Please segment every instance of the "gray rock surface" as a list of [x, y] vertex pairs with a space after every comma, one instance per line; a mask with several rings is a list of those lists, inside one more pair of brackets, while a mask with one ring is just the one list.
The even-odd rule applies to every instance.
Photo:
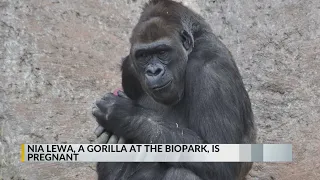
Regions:
[[[45, 179], [96, 179], [95, 165], [88, 163], [19, 163], [19, 145], [23, 143], [90, 143], [94, 139], [93, 130], [96, 124], [91, 115], [91, 106], [95, 99], [108, 92], [120, 87], [120, 61], [128, 52], [128, 40], [133, 26], [137, 21], [144, 1], [138, 0], [25, 0], [0, 0], [0, 179], [24, 179], [28, 180]], [[320, 55], [320, 1], [316, 0], [205, 0], [189, 0], [184, 3], [204, 16], [208, 21], [217, 35], [231, 50], [241, 71], [252, 101], [258, 129], [258, 139], [260, 143], [293, 143], [294, 163], [256, 163], [248, 179], [315, 180], [320, 176]]]

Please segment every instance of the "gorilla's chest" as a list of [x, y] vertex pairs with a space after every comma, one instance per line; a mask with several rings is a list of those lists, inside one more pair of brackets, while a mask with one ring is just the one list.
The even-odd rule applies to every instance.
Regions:
[[[155, 111], [157, 113], [161, 114], [163, 123], [164, 122], [174, 123], [178, 126], [181, 127], [187, 127], [186, 121], [187, 115], [185, 112], [186, 112], [186, 108], [183, 104], [182, 102], [177, 104], [173, 106], [167, 106], [163, 104], [157, 102], [153, 100], [150, 96], [146, 95], [145, 95], [137, 101], [139, 105], [140, 105], [145, 108]], [[170, 118], [170, 122], [169, 121]]]

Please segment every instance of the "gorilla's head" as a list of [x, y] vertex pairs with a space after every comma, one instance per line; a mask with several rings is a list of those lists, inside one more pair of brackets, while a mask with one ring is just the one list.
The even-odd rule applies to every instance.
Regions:
[[131, 42], [130, 59], [131, 60], [137, 76], [144, 91], [145, 91], [156, 101], [168, 105], [175, 104], [181, 100], [184, 90], [184, 77], [189, 54], [192, 50], [193, 44], [193, 40], [191, 34], [185, 30], [181, 24], [177, 23], [173, 23], [167, 20], [165, 21], [157, 16], [146, 21], [139, 22], [132, 32]]

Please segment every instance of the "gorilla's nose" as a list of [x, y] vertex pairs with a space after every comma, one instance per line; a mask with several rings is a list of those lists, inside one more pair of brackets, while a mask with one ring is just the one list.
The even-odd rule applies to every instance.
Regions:
[[149, 64], [146, 69], [145, 73], [146, 77], [147, 78], [149, 82], [154, 83], [157, 81], [164, 75], [165, 71], [163, 65], [159, 64]]

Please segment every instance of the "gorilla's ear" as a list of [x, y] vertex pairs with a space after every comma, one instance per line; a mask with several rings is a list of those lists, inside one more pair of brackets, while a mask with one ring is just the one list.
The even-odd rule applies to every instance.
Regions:
[[192, 50], [194, 46], [194, 40], [192, 35], [191, 32], [189, 32], [185, 30], [184, 29], [181, 33], [182, 42], [184, 47], [189, 54]]
[[129, 56], [123, 58], [122, 67], [121, 65], [122, 75], [122, 85], [124, 92], [129, 98], [133, 100], [137, 100], [143, 93], [143, 91], [141, 85], [139, 81], [136, 77], [136, 72], [131, 61]]

